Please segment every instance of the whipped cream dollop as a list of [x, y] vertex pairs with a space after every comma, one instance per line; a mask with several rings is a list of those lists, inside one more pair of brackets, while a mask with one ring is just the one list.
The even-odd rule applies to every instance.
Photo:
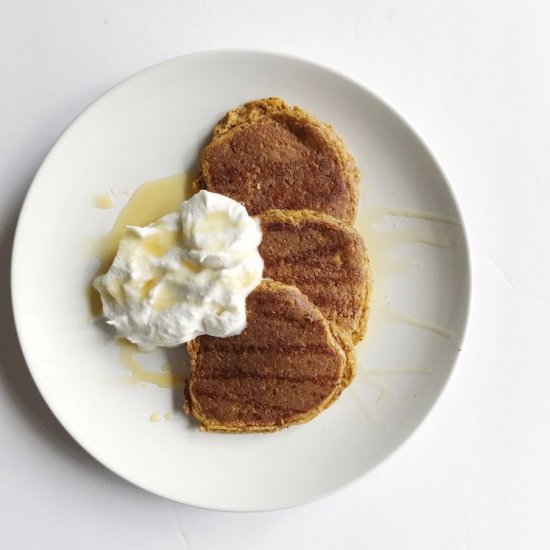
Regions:
[[93, 285], [101, 295], [103, 312], [108, 324], [115, 328], [119, 336], [126, 338], [146, 351], [159, 346], [174, 347], [205, 334], [218, 337], [225, 337], [239, 334], [246, 326], [246, 297], [262, 281], [263, 261], [258, 251], [262, 237], [259, 221], [249, 216], [244, 206], [228, 197], [202, 190], [182, 204], [180, 213], [169, 214], [145, 227], [128, 226], [115, 258], [107, 273], [96, 278]]

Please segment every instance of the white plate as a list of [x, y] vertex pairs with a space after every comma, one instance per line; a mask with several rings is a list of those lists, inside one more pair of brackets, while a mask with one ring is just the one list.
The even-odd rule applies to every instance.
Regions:
[[[425, 220], [411, 208], [461, 220], [446, 178], [421, 140], [394, 111], [362, 86], [330, 70], [302, 60], [268, 53], [223, 51], [183, 56], [148, 69], [119, 84], [80, 115], [56, 143], [36, 176], [20, 216], [13, 256], [13, 301], [18, 332], [29, 368], [44, 398], [63, 425], [84, 448], [107, 467], [133, 483], [159, 495], [188, 504], [223, 510], [264, 510], [305, 503], [336, 490], [363, 475], [390, 454], [414, 431], [438, 398], [456, 360], [465, 327], [469, 296], [469, 265], [463, 225]], [[173, 421], [149, 422], [150, 413], [174, 410], [172, 390], [109, 383], [112, 378], [123, 373], [115, 347], [90, 319], [83, 290], [97, 266], [86, 251], [86, 242], [108, 231], [123, 202], [120, 196], [112, 210], [93, 209], [90, 198], [111, 188], [135, 189], [145, 181], [180, 173], [193, 165], [214, 123], [229, 109], [248, 99], [277, 95], [333, 125], [354, 155], [363, 174], [361, 209], [399, 208], [373, 228], [374, 209], [359, 215], [371, 253], [375, 280], [375, 298], [370, 333], [359, 352], [359, 376], [337, 403], [310, 423], [268, 435], [226, 435], [202, 433], [177, 410]]]

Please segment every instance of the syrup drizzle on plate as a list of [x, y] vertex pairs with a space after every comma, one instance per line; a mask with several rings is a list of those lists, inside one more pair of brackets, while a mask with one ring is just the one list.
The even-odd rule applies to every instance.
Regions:
[[[444, 248], [461, 245], [460, 241], [452, 237], [452, 232], [440, 231], [441, 226], [460, 226], [459, 220], [450, 216], [421, 210], [383, 207], [374, 207], [358, 213], [356, 227], [365, 239], [373, 273], [374, 286], [372, 308], [374, 314], [369, 323], [369, 331], [386, 323], [396, 323], [407, 324], [449, 339], [454, 337], [452, 331], [431, 321], [420, 319], [395, 309], [387, 300], [387, 284], [391, 277], [398, 275], [405, 276], [422, 266], [416, 261], [396, 259], [391, 252], [397, 247], [415, 244]], [[194, 174], [188, 172], [145, 183], [132, 192], [110, 231], [96, 242], [93, 253], [99, 259], [100, 265], [94, 277], [106, 272], [113, 260], [127, 225], [143, 226], [153, 222], [165, 215], [179, 210], [181, 203], [193, 194], [192, 185], [195, 178]], [[356, 380], [349, 390], [365, 417], [374, 424], [383, 425], [378, 414], [379, 409], [386, 406], [398, 396], [386, 380], [388, 376], [430, 375], [433, 369], [382, 368], [365, 366], [360, 360]], [[169, 363], [162, 363], [153, 371], [143, 360], [144, 354], [133, 344], [120, 338], [116, 343], [119, 350], [119, 363], [130, 372], [130, 376], [118, 378], [117, 381], [146, 386], [152, 385], [162, 388], [181, 388], [184, 383], [183, 374], [172, 369]], [[91, 313], [95, 317], [100, 316], [102, 310], [99, 295], [90, 284], [87, 289]], [[108, 209], [114, 204], [113, 193], [95, 196], [92, 203], [96, 208]], [[365, 384], [379, 392], [374, 399], [369, 400], [364, 392]], [[151, 422], [158, 422], [163, 416], [159, 413], [153, 413], [149, 418]], [[405, 226], [395, 223], [402, 219], [414, 222]], [[164, 413], [165, 420], [174, 419], [173, 412]]]
[[[398, 310], [391, 304], [389, 296], [389, 281], [397, 275], [406, 276], [423, 266], [417, 261], [398, 259], [394, 258], [394, 252], [397, 247], [420, 244], [444, 249], [461, 245], [461, 241], [453, 235], [452, 226], [460, 226], [460, 221], [453, 217], [426, 211], [412, 209], [377, 207], [373, 207], [359, 213], [355, 226], [365, 239], [373, 276], [373, 293], [369, 323], [369, 333], [391, 324], [400, 323], [433, 333], [441, 337], [452, 340], [455, 334], [447, 328], [431, 321], [420, 318]], [[351, 393], [358, 407], [366, 418], [374, 424], [383, 425], [379, 412], [399, 396], [388, 379], [395, 376], [432, 375], [435, 370], [428, 368], [422, 369], [370, 367], [364, 357], [358, 361], [357, 377]], [[368, 395], [373, 388], [378, 394], [369, 400]], [[404, 220], [408, 223], [398, 223]]]

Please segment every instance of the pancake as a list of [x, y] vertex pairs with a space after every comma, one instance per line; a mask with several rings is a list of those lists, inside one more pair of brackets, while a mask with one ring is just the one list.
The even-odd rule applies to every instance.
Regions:
[[212, 142], [204, 149], [202, 156], [202, 173], [195, 185], [196, 189], [204, 189], [228, 196], [244, 204], [251, 216], [273, 209], [294, 210], [307, 209], [328, 214], [351, 224], [355, 221], [359, 194], [358, 190], [359, 172], [352, 157], [347, 151], [343, 142], [328, 124], [321, 123], [298, 107], [290, 107], [281, 99], [272, 98], [253, 101], [227, 113], [214, 129]]
[[238, 432], [271, 432], [291, 425], [309, 421], [336, 400], [355, 372], [355, 360], [353, 347], [343, 332], [331, 325], [314, 305], [297, 288], [265, 279], [247, 298], [247, 328], [235, 337], [221, 338], [202, 336], [187, 344], [191, 368], [191, 377], [187, 389], [187, 411], [199, 421], [201, 431]]
[[348, 333], [355, 344], [365, 335], [371, 286], [369, 264], [363, 239], [355, 229], [327, 215], [306, 210], [294, 211], [271, 210], [259, 216], [263, 235], [259, 250], [264, 262], [264, 276], [289, 285], [294, 285], [312, 301], [326, 318]]

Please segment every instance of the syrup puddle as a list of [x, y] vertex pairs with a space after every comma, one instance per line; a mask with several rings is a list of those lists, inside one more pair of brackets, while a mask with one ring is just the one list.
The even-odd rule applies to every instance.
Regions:
[[171, 412], [167, 412], [162, 415], [159, 413], [152, 413], [149, 417], [149, 421], [152, 423], [156, 423], [160, 422], [163, 418], [167, 421], [172, 421], [174, 418], [174, 414]]
[[93, 206], [100, 209], [111, 209], [114, 204], [114, 197], [110, 194], [103, 193], [95, 196], [92, 202]]
[[173, 389], [183, 387], [184, 383], [184, 377], [183, 373], [175, 372], [169, 363], [165, 363], [160, 366], [160, 372], [150, 370], [145, 364], [140, 361], [140, 356], [146, 356], [150, 354], [144, 352], [140, 352], [136, 345], [124, 339], [117, 339], [116, 344], [119, 349], [119, 358], [120, 364], [130, 371], [130, 375], [117, 378], [113, 380], [119, 383], [138, 384], [152, 384], [160, 388], [168, 388]]
[[[145, 226], [165, 215], [179, 210], [182, 202], [188, 199], [193, 194], [192, 185], [196, 175], [187, 172], [169, 177], [147, 182], [136, 189], [128, 198], [109, 233], [96, 240], [90, 248], [90, 255], [99, 259], [99, 266], [86, 289], [89, 309], [94, 318], [101, 316], [102, 308], [100, 297], [92, 285], [93, 279], [107, 271], [116, 255], [119, 243], [128, 225]], [[129, 375], [116, 378], [112, 382], [145, 386], [154, 385], [160, 388], [180, 389], [184, 383], [184, 373], [175, 371], [171, 361], [164, 362], [153, 371], [147, 364], [153, 362], [152, 354], [140, 352], [135, 345], [124, 339], [119, 339], [115, 342], [119, 350], [119, 363], [129, 371]], [[91, 204], [99, 208], [107, 208], [114, 203], [113, 194], [120, 194], [115, 190], [111, 190], [111, 194], [97, 195]], [[161, 419], [161, 415], [155, 412], [150, 418], [151, 422], [156, 422]], [[166, 413], [163, 417], [167, 420], [173, 419], [173, 413]], [[122, 194], [129, 194], [123, 190]]]
[[125, 232], [127, 225], [145, 226], [165, 215], [179, 210], [181, 203], [192, 195], [192, 183], [195, 178], [194, 174], [188, 172], [144, 183], [134, 191], [119, 214], [110, 232], [95, 242], [92, 255], [99, 259], [100, 264], [86, 291], [90, 312], [94, 318], [99, 317], [102, 312], [101, 301], [99, 295], [92, 286], [93, 279], [99, 275], [104, 274], [110, 266], [117, 252], [119, 243]]

